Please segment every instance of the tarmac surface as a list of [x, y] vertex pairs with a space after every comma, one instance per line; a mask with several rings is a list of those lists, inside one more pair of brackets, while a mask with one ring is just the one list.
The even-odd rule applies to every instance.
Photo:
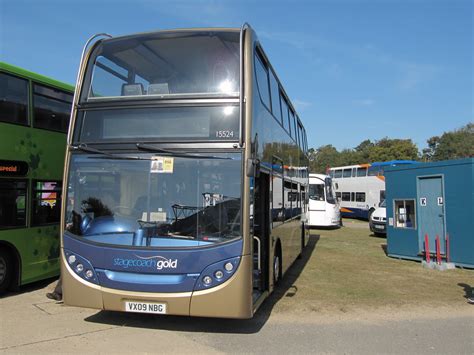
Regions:
[[71, 307], [47, 299], [45, 295], [54, 285], [43, 282], [22, 290], [19, 294], [10, 293], [0, 299], [0, 353], [207, 353], [344, 353], [367, 354], [474, 354], [474, 306], [439, 310], [422, 310], [418, 312], [394, 312], [388, 309], [371, 313], [308, 314], [272, 313], [271, 307], [258, 312], [252, 320], [226, 320], [109, 312]]

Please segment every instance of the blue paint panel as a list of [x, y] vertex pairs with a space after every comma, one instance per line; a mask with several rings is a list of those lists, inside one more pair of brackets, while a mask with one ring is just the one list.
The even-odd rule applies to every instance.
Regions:
[[352, 212], [345, 212], [341, 211], [341, 214], [343, 217], [356, 218], [368, 219], [368, 211], [367, 209], [355, 208], [344, 207], [344, 209], [350, 210]]
[[187, 292], [192, 291], [198, 277], [196, 274], [186, 275], [179, 275], [175, 274], [167, 275], [142, 274], [134, 272], [120, 272], [100, 269], [96, 269], [100, 285], [108, 288], [132, 291], [149, 292]]
[[[240, 239], [222, 244], [210, 245], [206, 247], [192, 248], [161, 249], [157, 248], [151, 249], [115, 247], [102, 245], [96, 245], [72, 236], [66, 232], [63, 239], [63, 246], [66, 251], [75, 253], [88, 260], [96, 272], [101, 285], [124, 290], [158, 292], [187, 292], [192, 291], [198, 277], [207, 267], [220, 261], [242, 256], [243, 239]], [[129, 282], [135, 273], [146, 283], [141, 284]], [[177, 279], [153, 277], [158, 275], [171, 276], [176, 276]], [[174, 284], [162, 282], [166, 280], [176, 280]]]

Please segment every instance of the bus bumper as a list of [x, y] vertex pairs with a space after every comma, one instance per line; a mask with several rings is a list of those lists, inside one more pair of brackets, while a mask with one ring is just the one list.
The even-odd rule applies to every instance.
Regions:
[[137, 301], [166, 304], [166, 314], [175, 315], [227, 318], [251, 318], [253, 314], [251, 274], [251, 256], [243, 256], [239, 268], [229, 280], [221, 285], [206, 290], [189, 292], [173, 293], [156, 293], [125, 291], [107, 288], [87, 282], [76, 275], [72, 269], [64, 262], [65, 258], [63, 253], [61, 274], [63, 285], [63, 296], [65, 305], [105, 310], [126, 312], [125, 301]]

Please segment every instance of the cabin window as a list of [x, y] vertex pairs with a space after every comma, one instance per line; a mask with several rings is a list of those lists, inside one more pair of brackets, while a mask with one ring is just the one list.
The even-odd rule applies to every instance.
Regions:
[[415, 200], [411, 199], [412, 200], [394, 200], [394, 227], [397, 228], [416, 229], [416, 219]]
[[351, 177], [352, 169], [350, 168], [346, 169], [344, 169], [343, 172], [343, 177], [345, 178], [349, 178]]
[[350, 192], [342, 192], [342, 201], [350, 201], [351, 199]]
[[342, 176], [342, 171], [340, 168], [339, 170], [335, 170], [334, 174], [334, 178], [341, 178]]

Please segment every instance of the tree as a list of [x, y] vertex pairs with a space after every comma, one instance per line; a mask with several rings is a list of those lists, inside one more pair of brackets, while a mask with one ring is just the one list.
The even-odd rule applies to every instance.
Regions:
[[400, 160], [418, 160], [418, 149], [411, 139], [389, 139], [387, 136], [379, 141], [377, 141], [373, 147], [369, 151], [369, 162], [381, 161]]
[[327, 167], [334, 166], [338, 163], [340, 154], [335, 147], [329, 144], [329, 145], [322, 146], [316, 149], [311, 148], [309, 151], [310, 163], [310, 171], [314, 173], [326, 173]]
[[436, 136], [432, 137], [427, 140], [428, 148], [423, 150], [423, 158], [429, 161], [434, 161], [474, 157], [474, 123], [469, 123], [457, 130], [450, 132], [446, 132], [440, 137]]

